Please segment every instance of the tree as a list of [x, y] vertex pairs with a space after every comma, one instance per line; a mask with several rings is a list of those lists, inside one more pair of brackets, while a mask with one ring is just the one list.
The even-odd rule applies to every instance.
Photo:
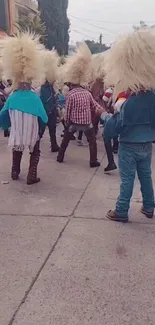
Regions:
[[67, 16], [68, 0], [38, 0], [39, 10], [40, 8], [42, 22], [44, 22], [46, 27], [47, 33], [47, 37], [46, 44], [47, 48], [52, 49], [54, 46], [60, 55], [64, 55], [68, 54], [69, 32], [70, 23], [68, 18]]
[[46, 29], [45, 24], [42, 23], [41, 20], [39, 13], [32, 17], [24, 15], [20, 16], [19, 20], [18, 21], [15, 25], [17, 29], [21, 32], [22, 31], [28, 31], [28, 30], [33, 33], [35, 33], [39, 35], [41, 35], [41, 41], [44, 41], [46, 37]]
[[106, 46], [107, 45], [100, 43], [102, 42], [97, 42], [89, 40], [87, 40], [85, 41], [89, 48], [92, 54], [95, 54], [103, 52], [107, 50], [108, 49], [110, 48]]
[[145, 22], [146, 21], [140, 21], [140, 22], [139, 26], [135, 26], [135, 24], [133, 27], [134, 31], [137, 31], [141, 29], [148, 28], [154, 28], [155, 26], [155, 25], [148, 26]]

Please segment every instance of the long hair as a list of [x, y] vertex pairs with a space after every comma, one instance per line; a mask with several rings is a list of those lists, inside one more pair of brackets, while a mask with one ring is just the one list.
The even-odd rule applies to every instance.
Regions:
[[39, 36], [33, 35], [35, 34], [25, 33], [21, 33], [14, 37], [6, 37], [0, 40], [0, 50], [2, 58], [3, 63], [4, 75], [5, 79], [11, 79], [13, 82], [13, 88], [17, 88], [20, 82], [32, 82], [35, 78], [35, 80], [39, 80], [43, 78], [44, 70], [43, 65], [40, 54], [44, 47], [39, 41]]
[[120, 92], [130, 90], [133, 92], [137, 92], [141, 90], [147, 90], [155, 88], [155, 29], [144, 29], [132, 33], [125, 37], [123, 37], [116, 42], [109, 51], [105, 58], [104, 64], [105, 76], [105, 81], [107, 86], [114, 86], [114, 97], [116, 98]]

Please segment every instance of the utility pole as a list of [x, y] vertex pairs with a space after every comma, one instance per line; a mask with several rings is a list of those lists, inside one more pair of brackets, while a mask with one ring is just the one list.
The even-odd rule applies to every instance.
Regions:
[[104, 35], [100, 34], [99, 39], [99, 44], [102, 45], [103, 36]]
[[102, 52], [102, 44], [103, 36], [104, 35], [100, 34], [99, 39], [100, 48], [100, 52]]

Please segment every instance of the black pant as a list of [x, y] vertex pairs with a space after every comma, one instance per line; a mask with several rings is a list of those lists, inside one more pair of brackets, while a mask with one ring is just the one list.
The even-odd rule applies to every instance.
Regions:
[[[95, 132], [93, 127], [90, 127], [90, 129], [88, 125], [88, 129], [87, 129], [83, 131], [86, 137], [89, 144], [90, 156], [90, 163], [93, 164], [97, 162], [97, 145]], [[66, 129], [64, 133], [64, 137], [62, 141], [57, 159], [60, 162], [62, 162], [64, 158], [65, 153], [71, 139], [75, 132], [79, 130], [76, 129], [76, 125], [72, 125], [67, 129]]]
[[83, 133], [83, 131], [79, 131], [78, 138], [79, 141], [82, 141]]
[[111, 140], [105, 141], [104, 139], [104, 143], [107, 157], [108, 161], [108, 164], [111, 165], [114, 163], [114, 156], [113, 151], [112, 142]]
[[[47, 125], [49, 132], [51, 144], [52, 149], [56, 149], [54, 148], [57, 147], [56, 132], [56, 115], [52, 114], [51, 113], [48, 117], [48, 121]], [[42, 133], [42, 137], [45, 131], [46, 127], [45, 127]]]

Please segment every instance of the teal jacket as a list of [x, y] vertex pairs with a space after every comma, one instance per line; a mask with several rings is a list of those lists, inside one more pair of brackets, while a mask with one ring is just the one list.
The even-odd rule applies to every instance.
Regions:
[[119, 136], [120, 142], [131, 143], [142, 143], [151, 142], [155, 140], [155, 95], [151, 90], [146, 92], [142, 92], [136, 95], [132, 95], [123, 105], [120, 112], [113, 115], [107, 122], [105, 126], [103, 135], [105, 142]]
[[48, 119], [46, 112], [40, 99], [38, 95], [30, 90], [17, 90], [11, 95], [9, 97], [0, 113], [0, 126], [3, 130], [7, 130], [11, 125], [10, 117], [9, 114], [9, 110], [18, 110], [24, 113], [30, 114], [38, 117], [39, 124], [40, 128], [44, 128], [47, 123]]

